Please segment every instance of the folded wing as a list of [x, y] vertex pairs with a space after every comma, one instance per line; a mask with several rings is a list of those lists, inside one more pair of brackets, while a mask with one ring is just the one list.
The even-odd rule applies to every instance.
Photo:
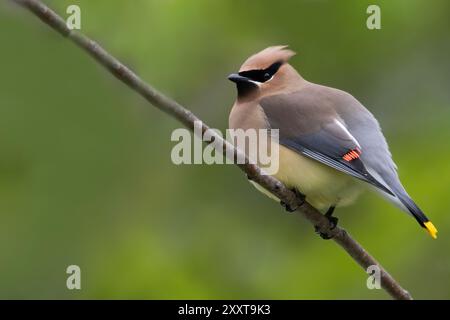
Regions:
[[280, 144], [303, 155], [318, 161], [335, 169], [371, 184], [387, 193], [392, 195], [391, 191], [378, 181], [368, 172], [360, 158], [364, 151], [356, 140], [347, 129], [344, 123], [336, 113], [333, 108], [322, 101], [320, 102], [314, 97], [298, 93], [276, 95], [262, 99], [260, 104], [265, 113], [268, 124], [273, 129], [279, 129]]

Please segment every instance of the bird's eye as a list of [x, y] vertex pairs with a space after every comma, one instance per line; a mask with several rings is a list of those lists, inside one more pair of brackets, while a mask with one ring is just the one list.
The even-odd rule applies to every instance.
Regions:
[[257, 69], [239, 72], [239, 75], [247, 78], [252, 80], [256, 82], [262, 83], [270, 80], [275, 74], [278, 70], [282, 64], [282, 62], [276, 62], [269, 67], [265, 69]]

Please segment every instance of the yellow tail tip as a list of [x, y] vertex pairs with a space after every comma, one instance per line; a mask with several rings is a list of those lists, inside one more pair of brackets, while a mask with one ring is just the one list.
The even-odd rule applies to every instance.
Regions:
[[424, 223], [424, 226], [432, 238], [436, 239], [438, 231], [431, 221], [429, 221]]

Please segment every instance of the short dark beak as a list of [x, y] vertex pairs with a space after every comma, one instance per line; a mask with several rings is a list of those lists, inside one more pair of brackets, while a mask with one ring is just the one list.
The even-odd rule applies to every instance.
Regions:
[[228, 77], [229, 80], [236, 83], [244, 82], [248, 82], [251, 81], [247, 78], [238, 74], [234, 73], [232, 75], [231, 73]]

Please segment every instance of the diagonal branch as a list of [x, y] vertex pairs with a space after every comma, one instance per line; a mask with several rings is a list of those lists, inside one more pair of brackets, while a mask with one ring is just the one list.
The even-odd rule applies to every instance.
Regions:
[[[173, 117], [193, 131], [195, 121], [201, 121], [194, 114], [175, 101], [161, 93], [145, 82], [132, 71], [105, 50], [98, 44], [80, 32], [68, 28], [64, 20], [39, 0], [12, 0], [30, 11], [46, 24], [65, 37], [69, 39], [81, 48], [107, 69], [117, 78], [142, 96], [153, 105]], [[395, 299], [408, 300], [412, 299], [411, 295], [356, 241], [342, 228], [338, 227], [334, 228], [323, 215], [309, 204], [300, 199], [280, 181], [268, 175], [263, 175], [259, 167], [246, 161], [246, 164], [236, 164], [239, 168], [247, 174], [249, 178], [256, 182], [275, 195], [282, 201], [293, 208], [297, 208], [297, 212], [305, 218], [321, 232], [328, 235], [338, 244], [365, 270], [370, 266], [375, 265], [379, 267], [381, 278], [381, 287]], [[223, 144], [223, 154], [232, 154], [242, 156], [242, 153], [231, 144], [217, 135], [215, 139]], [[209, 129], [207, 125], [202, 122], [202, 133]]]

